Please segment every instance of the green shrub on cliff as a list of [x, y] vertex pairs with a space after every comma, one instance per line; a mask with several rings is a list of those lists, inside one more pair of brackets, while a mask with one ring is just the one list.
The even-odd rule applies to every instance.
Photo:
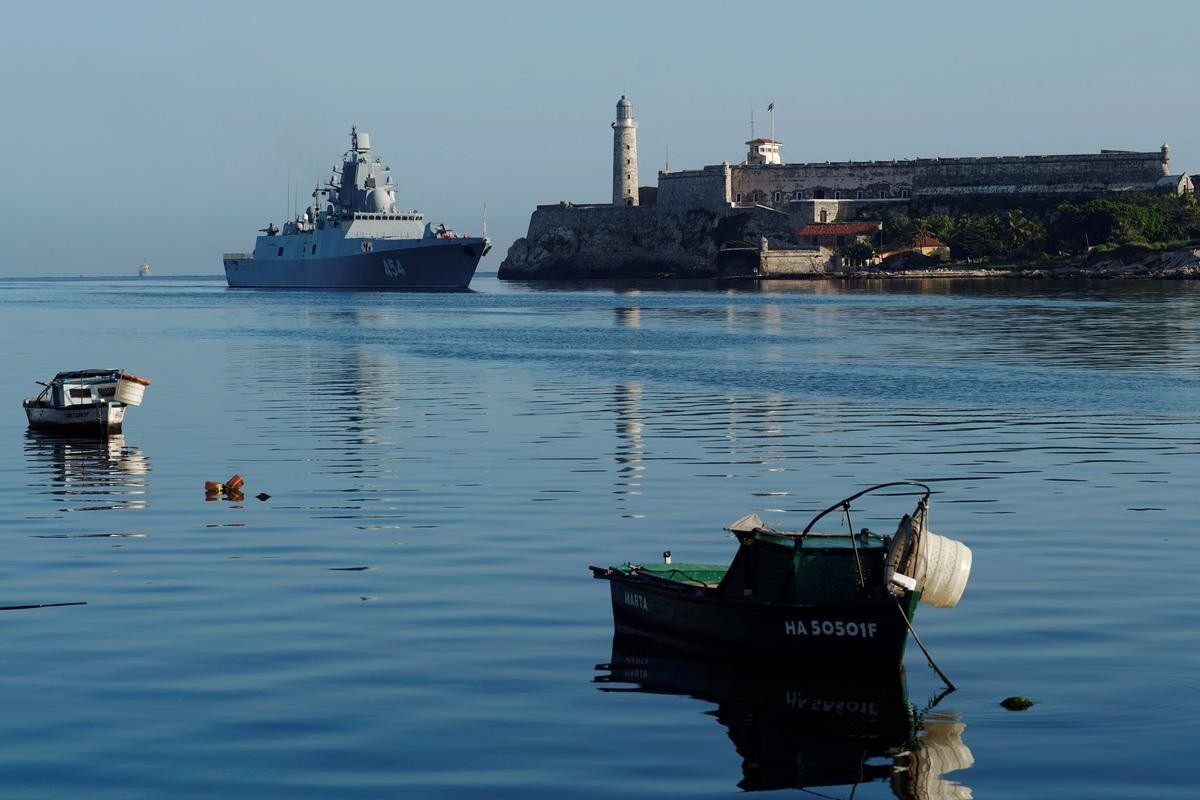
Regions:
[[1162, 247], [1169, 243], [1179, 244], [1200, 239], [1200, 207], [1193, 196], [1135, 194], [1118, 199], [1100, 198], [1081, 203], [1065, 202], [1050, 210], [1032, 207], [980, 210], [951, 217], [944, 214], [932, 214], [922, 217], [897, 216], [885, 222], [884, 236], [890, 247], [912, 247], [923, 233], [952, 245], [952, 258], [958, 260], [995, 260], [1026, 261], [1061, 253], [1082, 254], [1101, 245], [1116, 247], [1131, 245]]
[[1095, 199], [1080, 206], [1072, 203], [1062, 203], [1050, 216], [1048, 245], [1058, 251], [1081, 253], [1099, 245], [1126, 245], [1190, 240], [1200, 236], [1200, 210], [1193, 195], [1182, 196], [1137, 194], [1121, 199]]

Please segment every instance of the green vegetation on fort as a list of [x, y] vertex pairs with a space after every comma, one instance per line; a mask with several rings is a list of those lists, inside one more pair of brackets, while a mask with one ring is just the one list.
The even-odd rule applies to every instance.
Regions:
[[949, 245], [952, 259], [977, 262], [1028, 261], [1063, 255], [1077, 255], [1129, 247], [1153, 250], [1182, 246], [1200, 239], [1200, 208], [1194, 196], [1135, 194], [1120, 199], [1102, 198], [1081, 203], [1063, 202], [1052, 208], [1021, 207], [965, 209], [956, 214], [932, 213], [926, 216], [901, 215], [885, 221], [883, 237], [886, 249], [913, 247], [922, 236], [931, 236]]

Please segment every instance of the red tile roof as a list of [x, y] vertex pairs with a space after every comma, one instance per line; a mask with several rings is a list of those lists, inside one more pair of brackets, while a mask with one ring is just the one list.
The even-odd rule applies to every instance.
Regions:
[[943, 248], [948, 247], [948, 245], [934, 237], [927, 235], [921, 235], [916, 238], [915, 246], [918, 248]]
[[875, 221], [864, 221], [862, 222], [823, 223], [809, 223], [800, 230], [800, 235], [813, 236], [860, 235], [874, 233], [882, 228], [882, 223]]

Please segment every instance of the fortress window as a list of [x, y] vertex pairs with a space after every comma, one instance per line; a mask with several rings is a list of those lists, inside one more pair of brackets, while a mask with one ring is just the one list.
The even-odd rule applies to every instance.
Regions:
[[823, 209], [820, 212], [820, 223], [826, 223], [828, 214], [827, 215], [827, 210]]
[[735, 194], [735, 202], [739, 202], [739, 204], [742, 200], [742, 193], [739, 192]]
[[879, 195], [880, 198], [884, 198], [886, 197], [886, 193], [882, 190], [880, 190]]
[[910, 197], [910, 191], [907, 189], [902, 189], [900, 193], [901, 198], [906, 198]]
[[857, 199], [863, 199], [865, 198], [865, 194], [864, 190], [860, 189], [858, 189], [856, 195]]
[[776, 191], [773, 196], [773, 200], [777, 203], [781, 201], [782, 197], [782, 192]]
[[842, 194], [841, 190], [835, 190], [834, 195], [834, 199], [842, 199]]

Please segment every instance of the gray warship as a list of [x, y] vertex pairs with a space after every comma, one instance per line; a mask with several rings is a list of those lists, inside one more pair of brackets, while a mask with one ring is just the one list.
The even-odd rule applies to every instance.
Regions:
[[224, 253], [223, 260], [228, 287], [400, 290], [460, 290], [467, 289], [481, 258], [491, 249], [488, 237], [459, 234], [441, 224], [426, 223], [420, 211], [399, 212], [395, 203], [395, 185], [389, 170], [378, 157], [371, 155], [369, 135], [351, 127], [351, 145], [327, 185], [315, 188], [309, 208], [279, 228], [272, 223], [257, 236], [253, 253]]

